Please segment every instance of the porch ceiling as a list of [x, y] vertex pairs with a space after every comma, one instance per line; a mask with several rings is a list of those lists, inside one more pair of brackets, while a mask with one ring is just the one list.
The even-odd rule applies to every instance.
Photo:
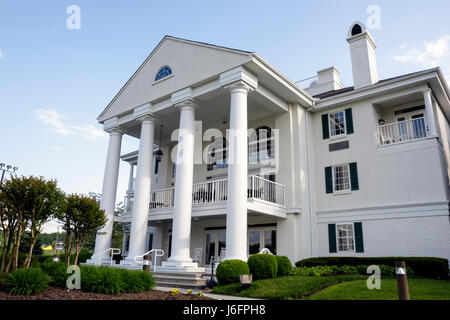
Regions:
[[[216, 128], [222, 130], [229, 128], [230, 98], [230, 92], [222, 88], [213, 91], [196, 98], [199, 106], [196, 110], [195, 115], [196, 121], [202, 121], [202, 127], [203, 131], [209, 128]], [[276, 115], [284, 111], [272, 102], [257, 92], [253, 91], [248, 94], [248, 122]], [[179, 112], [177, 108], [173, 106], [154, 113], [162, 120], [156, 123], [155, 132], [155, 143], [159, 144], [160, 125], [163, 125], [162, 142], [163, 145], [171, 142], [171, 133], [179, 127]], [[135, 119], [123, 124], [122, 127], [125, 128], [127, 134], [136, 138], [140, 138], [140, 125]]]

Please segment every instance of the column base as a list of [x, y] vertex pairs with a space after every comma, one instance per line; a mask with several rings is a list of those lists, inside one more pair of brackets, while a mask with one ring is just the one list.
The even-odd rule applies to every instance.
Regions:
[[205, 272], [205, 268], [199, 267], [197, 262], [193, 262], [185, 261], [186, 262], [178, 261], [164, 261], [161, 266], [156, 266], [154, 271], [157, 272], [176, 272], [197, 273], [201, 272], [201, 273]]

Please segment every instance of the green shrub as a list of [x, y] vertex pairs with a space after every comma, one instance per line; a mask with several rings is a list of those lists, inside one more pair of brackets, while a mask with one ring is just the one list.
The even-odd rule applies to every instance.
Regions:
[[250, 272], [253, 276], [253, 280], [256, 280], [270, 278], [275, 278], [277, 274], [277, 260], [275, 256], [270, 254], [254, 254], [249, 257], [247, 262]]
[[30, 268], [26, 269], [18, 269], [11, 273], [4, 279], [3, 284], [5, 291], [13, 295], [31, 295], [39, 293], [45, 290], [48, 286], [49, 278], [41, 269], [37, 268]]
[[216, 270], [216, 276], [218, 281], [220, 285], [223, 285], [238, 282], [240, 281], [240, 275], [245, 274], [249, 274], [249, 269], [248, 264], [241, 260], [234, 259], [230, 260], [225, 260], [219, 264]]
[[407, 268], [412, 269], [415, 275], [431, 278], [440, 279], [448, 279], [448, 260], [443, 258], [425, 257], [318, 257], [316, 258], [312, 258], [301, 260], [296, 262], [296, 267], [306, 267], [338, 265], [343, 265], [354, 266], [363, 265], [367, 266], [372, 265], [385, 265], [394, 267], [396, 261], [405, 261]]
[[71, 274], [67, 274], [67, 267], [65, 263], [63, 262], [58, 262], [56, 263], [52, 261], [47, 261], [42, 264], [41, 263], [41, 268], [49, 277], [50, 275], [50, 285], [53, 286], [62, 288], [66, 288], [66, 283], [67, 279], [70, 275]]
[[96, 293], [113, 294], [118, 295], [122, 293], [136, 293], [150, 290], [156, 285], [153, 277], [149, 272], [140, 270], [129, 270], [103, 266], [98, 267], [94, 266], [87, 266], [83, 265], [80, 266], [81, 274], [81, 288], [86, 291]]
[[125, 286], [122, 279], [121, 274], [121, 270], [115, 268], [100, 266], [101, 267], [91, 266], [80, 266], [81, 274], [81, 288], [86, 291], [95, 293], [112, 294], [118, 295], [123, 292]]
[[136, 293], [150, 290], [155, 286], [155, 282], [152, 276], [148, 271], [138, 270], [134, 270], [118, 269], [123, 283], [123, 292], [128, 293]]
[[[339, 266], [326, 266], [304, 267], [297, 267], [292, 269], [289, 275], [298, 276], [319, 276], [339, 274], [347, 275], [354, 274], [359, 274], [366, 275], [368, 266], [364, 265], [352, 266]], [[395, 276], [395, 268], [391, 266], [383, 265], [377, 265], [380, 269], [382, 276]], [[414, 275], [414, 272], [411, 268], [407, 267], [407, 275]]]
[[284, 256], [276, 256], [277, 262], [277, 276], [284, 276], [289, 275], [290, 271], [292, 270], [292, 266], [291, 262], [288, 257]]

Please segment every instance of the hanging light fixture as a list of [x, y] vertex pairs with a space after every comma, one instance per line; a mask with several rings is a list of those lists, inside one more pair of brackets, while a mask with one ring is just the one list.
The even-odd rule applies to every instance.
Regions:
[[160, 162], [163, 156], [163, 153], [161, 149], [161, 145], [162, 131], [163, 125], [161, 125], [160, 128], [160, 132], [159, 147], [157, 151], [156, 152], [156, 161]]

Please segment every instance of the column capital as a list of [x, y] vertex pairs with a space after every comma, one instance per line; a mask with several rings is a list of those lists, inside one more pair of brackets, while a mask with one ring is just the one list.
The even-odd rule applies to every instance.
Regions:
[[228, 90], [231, 92], [239, 92], [239, 91], [247, 93], [250, 91], [253, 91], [255, 88], [244, 81], [238, 81], [225, 86], [224, 85], [224, 89]]
[[118, 126], [112, 126], [114, 127], [106, 128], [105, 131], [107, 132], [111, 135], [118, 135], [122, 136], [125, 131], [122, 127]]
[[236, 68], [220, 74], [219, 81], [221, 86], [223, 86], [226, 90], [229, 86], [232, 88], [235, 84], [239, 85], [243, 83], [244, 84], [251, 89], [256, 89], [258, 85], [258, 78], [253, 74], [243, 67], [241, 66]]
[[151, 122], [156, 123], [154, 122], [161, 120], [158, 117], [151, 113], [146, 113], [148, 114], [143, 114], [136, 117], [136, 121], [143, 123], [144, 122]]
[[427, 94], [427, 93], [431, 94], [432, 90], [429, 88], [427, 88], [422, 91], [423, 94]]
[[198, 106], [199, 108], [199, 104], [195, 99], [191, 98], [186, 99], [174, 105], [178, 108], [180, 109], [180, 111], [184, 109], [190, 109], [195, 110]]

